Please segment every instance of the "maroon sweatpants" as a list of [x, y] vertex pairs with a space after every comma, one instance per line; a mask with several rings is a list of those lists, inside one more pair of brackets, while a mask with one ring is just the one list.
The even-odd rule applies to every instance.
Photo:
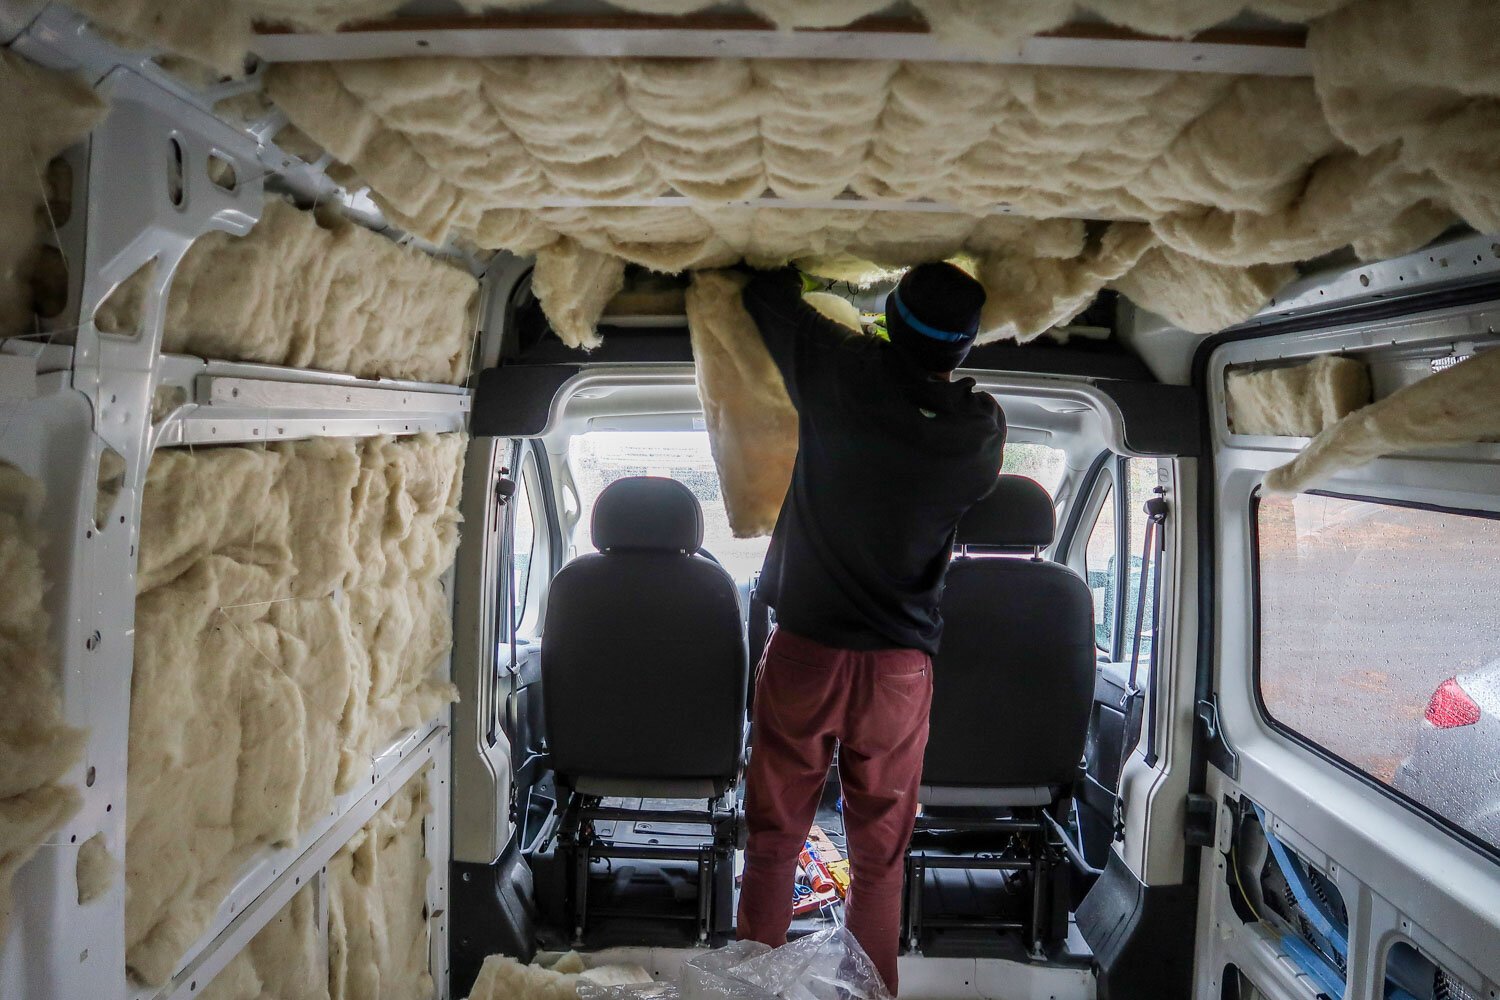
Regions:
[[932, 694], [931, 659], [923, 652], [903, 648], [864, 652], [837, 649], [779, 629], [769, 641], [756, 682], [753, 742], [746, 792], [748, 847], [738, 914], [738, 936], [776, 947], [786, 943], [797, 859], [815, 815], [837, 743], [845, 825], [852, 875], [846, 925], [868, 953], [893, 995], [898, 987], [897, 962], [905, 853], [914, 825]]

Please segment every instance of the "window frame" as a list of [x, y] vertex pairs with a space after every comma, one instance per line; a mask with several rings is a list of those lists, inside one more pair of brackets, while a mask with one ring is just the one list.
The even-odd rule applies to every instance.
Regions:
[[[1483, 840], [1436, 810], [1413, 799], [1327, 748], [1277, 719], [1270, 711], [1263, 697], [1261, 680], [1262, 624], [1261, 561], [1258, 512], [1265, 493], [1258, 485], [1251, 494], [1247, 508], [1248, 522], [1251, 633], [1252, 652], [1250, 670], [1252, 700], [1261, 722], [1273, 733], [1381, 794], [1385, 798], [1403, 807], [1487, 858], [1500, 864], [1500, 846]], [[1450, 507], [1438, 504], [1371, 495], [1314, 489], [1303, 491], [1293, 496], [1313, 496], [1495, 521], [1500, 521], [1500, 512], [1482, 509]]]

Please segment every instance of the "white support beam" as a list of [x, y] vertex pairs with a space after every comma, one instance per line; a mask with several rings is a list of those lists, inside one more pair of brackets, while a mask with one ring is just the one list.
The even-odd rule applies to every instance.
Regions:
[[780, 31], [755, 18], [735, 15], [685, 17], [528, 15], [523, 14], [464, 18], [409, 18], [358, 25], [342, 31], [320, 34], [268, 30], [257, 36], [253, 51], [268, 62], [292, 62], [414, 57], [501, 57], [524, 56], [809, 59], [894, 59], [915, 61], [1165, 70], [1308, 77], [1311, 69], [1302, 31], [1212, 30], [1189, 40], [1164, 39], [1097, 24], [1073, 26], [1025, 39], [1010, 47], [954, 44], [931, 35], [920, 21], [890, 18], [867, 19], [845, 29]]

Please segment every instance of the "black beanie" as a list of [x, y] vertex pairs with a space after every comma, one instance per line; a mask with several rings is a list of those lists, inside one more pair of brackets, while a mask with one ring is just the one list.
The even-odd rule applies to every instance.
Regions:
[[932, 373], [950, 372], [963, 363], [976, 337], [985, 296], [984, 288], [972, 277], [949, 262], [918, 265], [906, 273], [888, 297], [886, 304], [886, 325], [892, 344], [919, 368]]

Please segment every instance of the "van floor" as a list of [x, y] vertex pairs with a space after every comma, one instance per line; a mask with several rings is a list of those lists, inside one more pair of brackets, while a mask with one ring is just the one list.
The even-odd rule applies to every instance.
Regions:
[[[618, 860], [595, 862], [590, 869], [589, 920], [584, 942], [590, 951], [622, 947], [675, 948], [698, 946], [696, 923], [698, 908], [698, 869], [693, 862]], [[929, 870], [923, 886], [923, 911], [959, 920], [1022, 919], [1030, 903], [1029, 885], [1015, 875], [993, 870]], [[987, 958], [1029, 963], [1025, 943], [1015, 931], [946, 928], [929, 932], [920, 944], [921, 954], [933, 957]], [[703, 841], [706, 828], [696, 824], [655, 822], [646, 820], [598, 823], [595, 829], [601, 838], [623, 846], [693, 847]], [[846, 839], [836, 774], [831, 772], [814, 822], [847, 857]], [[1067, 940], [1048, 955], [1048, 964], [1088, 967], [1093, 956], [1070, 917]], [[842, 923], [842, 903], [815, 913], [795, 918], [789, 933], [794, 938]], [[704, 800], [605, 799], [606, 806], [663, 810], [705, 807]], [[743, 864], [743, 852], [736, 852], [736, 883]], [[923, 846], [930, 853], [949, 853], [940, 846]], [[966, 851], [984, 850], [985, 844], [965, 844]]]

